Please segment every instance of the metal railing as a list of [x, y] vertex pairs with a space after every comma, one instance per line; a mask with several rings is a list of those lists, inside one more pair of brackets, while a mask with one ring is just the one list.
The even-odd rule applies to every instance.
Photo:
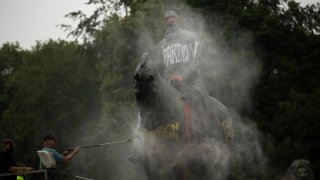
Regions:
[[2, 177], [16, 175], [21, 175], [21, 176], [29, 174], [35, 174], [44, 173], [44, 180], [48, 180], [48, 173], [47, 169], [42, 169], [40, 170], [26, 171], [22, 172], [10, 173], [6, 173], [0, 174], [0, 180], [1, 178]]
[[49, 180], [48, 174], [50, 174], [52, 175], [66, 178], [67, 176], [67, 179], [73, 179], [90, 180], [95, 180], [93, 179], [80, 176], [74, 175], [69, 174], [61, 173], [54, 171], [46, 169], [40, 169], [42, 170], [37, 170], [21, 172], [11, 173], [6, 173], [0, 174], [0, 180], [2, 176], [3, 177], [15, 175], [25, 176], [29, 174], [38, 174], [43, 173], [43, 178], [38, 176], [37, 177], [39, 178], [33, 178], [33, 177], [30, 179], [38, 179], [45, 180]]

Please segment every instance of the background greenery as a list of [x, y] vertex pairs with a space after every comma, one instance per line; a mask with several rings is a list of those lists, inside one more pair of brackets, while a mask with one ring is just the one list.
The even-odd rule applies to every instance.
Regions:
[[[78, 144], [88, 145], [123, 139], [133, 135], [138, 112], [135, 102], [133, 90], [133, 74], [141, 54], [160, 40], [164, 33], [162, 18], [165, 9], [173, 9], [184, 15], [200, 14], [205, 25], [202, 30], [206, 32], [207, 41], [213, 41], [222, 49], [227, 49], [236, 57], [244, 57], [252, 60], [247, 63], [261, 63], [261, 73], [257, 82], [250, 92], [250, 108], [235, 107], [223, 95], [219, 99], [230, 107], [237, 109], [241, 116], [245, 116], [255, 123], [261, 133], [261, 144], [268, 161], [264, 170], [254, 175], [244, 174], [233, 175], [232, 179], [278, 179], [284, 175], [291, 162], [296, 159], [305, 158], [311, 161], [315, 176], [319, 178], [320, 166], [320, 144], [320, 111], [320, 4], [302, 7], [293, 0], [204, 0], [168, 1], [146, 0], [97, 1], [91, 0], [88, 4], [99, 4], [96, 12], [88, 17], [79, 12], [72, 12], [68, 16], [78, 21], [80, 26], [69, 31], [72, 36], [82, 39], [84, 43], [57, 41], [40, 42], [30, 50], [24, 50], [17, 44], [8, 43], [3, 45], [0, 50], [0, 138], [11, 137], [17, 142], [16, 160], [37, 168], [39, 159], [34, 151], [42, 148], [42, 136], [49, 132], [54, 132], [59, 138], [59, 151]], [[85, 150], [67, 167], [66, 171], [89, 177], [100, 179], [138, 179], [145, 178], [140, 168], [129, 163], [127, 159], [131, 149], [126, 144], [109, 147]], [[126, 16], [118, 17], [117, 12], [126, 10]], [[111, 2], [112, 8], [107, 9], [107, 2]], [[211, 95], [217, 95], [212, 90]]]

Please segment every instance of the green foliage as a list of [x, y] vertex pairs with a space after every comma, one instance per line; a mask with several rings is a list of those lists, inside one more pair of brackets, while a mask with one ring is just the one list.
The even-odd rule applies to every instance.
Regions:
[[127, 7], [132, 3], [129, 1], [105, 0], [90, 0], [85, 4], [98, 6], [98, 8], [89, 16], [88, 16], [80, 10], [68, 13], [68, 14], [64, 16], [70, 18], [73, 20], [78, 22], [78, 24], [76, 28], [74, 28], [70, 25], [64, 24], [60, 24], [60, 27], [66, 31], [69, 31], [68, 36], [72, 36], [76, 39], [81, 38], [85, 42], [89, 42], [94, 37], [96, 32], [101, 29], [102, 23], [104, 19], [110, 17], [114, 15], [121, 14], [125, 11], [125, 15], [129, 14]]
[[[15, 72], [18, 71], [23, 62], [23, 59], [26, 54], [25, 52], [21, 50], [18, 44], [4, 44], [2, 48], [0, 50], [0, 122], [3, 122], [3, 113], [8, 106], [9, 103], [12, 95], [12, 92], [10, 88], [10, 80]], [[2, 135], [3, 131], [2, 132], [1, 130], [0, 135]]]
[[20, 64], [19, 70], [15, 71], [7, 81], [6, 89], [9, 90], [5, 93], [10, 94], [7, 107], [3, 112], [3, 118], [1, 124], [1, 129], [4, 134], [15, 139], [20, 144], [26, 144], [26, 149], [19, 149], [17, 153], [20, 154], [24, 151], [28, 156], [22, 157], [26, 160], [30, 160], [34, 155], [34, 150], [41, 148], [41, 138], [45, 133], [52, 132], [63, 135], [68, 134], [73, 131], [65, 127], [76, 127], [84, 122], [93, 118], [91, 113], [96, 112], [99, 103], [97, 98], [98, 92], [98, 80], [97, 76], [93, 70], [87, 67], [87, 60], [81, 51], [82, 46], [72, 43], [50, 41], [45, 44], [39, 44], [30, 52], [24, 58], [23, 64]]

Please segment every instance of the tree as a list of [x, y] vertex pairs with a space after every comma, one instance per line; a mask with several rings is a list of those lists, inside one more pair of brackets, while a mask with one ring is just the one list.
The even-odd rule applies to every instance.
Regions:
[[4, 121], [3, 120], [3, 113], [4, 111], [7, 107], [10, 102], [10, 101], [12, 94], [10, 87], [10, 80], [14, 74], [18, 71], [20, 67], [23, 63], [23, 59], [26, 54], [26, 52], [21, 49], [18, 44], [10, 44], [6, 43], [8, 44], [4, 44], [0, 50], [0, 122]]
[[[87, 60], [82, 47], [74, 43], [69, 43], [62, 41], [56, 42], [50, 41], [44, 44], [38, 43], [31, 53], [24, 57], [24, 64], [12, 76], [9, 83], [9, 87], [11, 94], [10, 100], [7, 107], [3, 113], [3, 120], [1, 126], [2, 131], [16, 140], [16, 142], [25, 147], [24, 149], [18, 149], [18, 154], [22, 155], [22, 151], [24, 151], [24, 160], [29, 161], [33, 161], [34, 153], [35, 149], [41, 148], [41, 138], [45, 133], [54, 132], [60, 136], [69, 137], [71, 141], [75, 131], [88, 120], [94, 120], [100, 111], [98, 95], [99, 80], [95, 71], [88, 66], [89, 60]], [[66, 140], [60, 145], [65, 146], [70, 142]]]

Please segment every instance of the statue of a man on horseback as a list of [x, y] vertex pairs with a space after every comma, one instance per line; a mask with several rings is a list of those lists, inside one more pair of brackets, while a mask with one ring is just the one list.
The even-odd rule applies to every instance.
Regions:
[[146, 169], [149, 179], [160, 179], [161, 170], [161, 166], [166, 163], [168, 168], [174, 170], [171, 174], [172, 179], [183, 179], [187, 177], [192, 180], [192, 174], [197, 178], [205, 175], [207, 160], [206, 154], [213, 149], [212, 144], [214, 143], [231, 142], [233, 138], [233, 132], [231, 118], [225, 106], [215, 99], [209, 96], [204, 87], [200, 74], [202, 61], [205, 57], [204, 46], [195, 34], [191, 32], [178, 27], [177, 22], [177, 14], [173, 11], [167, 11], [164, 17], [166, 28], [166, 33], [164, 38], [160, 42], [153, 52], [150, 52], [143, 55], [142, 60], [136, 69], [135, 76], [136, 83], [135, 88], [135, 94], [140, 113], [141, 120], [138, 126], [139, 131], [144, 140], [144, 158], [143, 163]]

